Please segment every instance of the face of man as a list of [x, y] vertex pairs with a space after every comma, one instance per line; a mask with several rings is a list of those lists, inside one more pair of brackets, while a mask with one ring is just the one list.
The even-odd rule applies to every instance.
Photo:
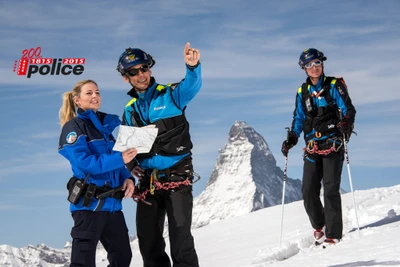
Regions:
[[322, 75], [323, 69], [323, 62], [319, 59], [314, 59], [305, 65], [305, 68], [304, 68], [307, 75], [311, 78], [317, 79], [318, 78]]
[[126, 82], [131, 84], [137, 91], [142, 92], [146, 91], [148, 88], [150, 84], [152, 71], [151, 70], [147, 64], [138, 64], [129, 69], [123, 77], [125, 81]]

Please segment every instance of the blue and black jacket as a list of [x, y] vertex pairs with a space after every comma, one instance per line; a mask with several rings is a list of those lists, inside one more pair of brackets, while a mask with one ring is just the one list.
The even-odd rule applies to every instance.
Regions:
[[341, 117], [348, 116], [354, 123], [356, 111], [349, 96], [348, 91], [343, 79], [339, 78], [329, 77], [322, 75], [317, 83], [314, 87], [309, 78], [298, 90], [296, 96], [296, 103], [293, 117], [292, 128], [298, 138], [303, 131], [306, 143], [311, 140], [324, 140], [333, 136], [339, 136], [339, 132], [336, 126], [340, 120]]
[[[115, 188], [122, 185], [127, 178], [133, 179], [130, 173], [126, 168], [123, 161], [121, 152], [112, 151], [115, 141], [112, 132], [121, 122], [117, 115], [106, 114], [101, 112], [95, 112], [91, 110], [84, 111], [78, 108], [78, 116], [69, 121], [63, 126], [60, 137], [58, 152], [71, 162], [73, 176], [83, 180], [89, 174], [90, 174], [86, 184], [95, 184], [99, 187], [108, 187]], [[122, 209], [121, 199], [109, 197], [99, 200], [93, 198], [89, 207], [82, 206], [83, 196], [82, 199], [75, 205], [71, 204], [70, 211], [82, 210], [103, 211], [115, 212]]]
[[152, 76], [151, 85], [144, 94], [138, 94], [133, 87], [128, 93], [132, 98], [125, 107], [122, 123], [124, 125], [140, 127], [153, 124], [158, 128], [158, 135], [149, 154], [139, 155], [136, 158], [140, 166], [144, 169], [154, 169], [163, 170], [169, 168], [191, 154], [192, 144], [189, 132], [189, 125], [184, 114], [186, 106], [196, 95], [199, 91], [202, 85], [201, 74], [201, 63], [193, 67], [187, 65], [186, 76], [181, 82], [174, 84], [158, 84]]

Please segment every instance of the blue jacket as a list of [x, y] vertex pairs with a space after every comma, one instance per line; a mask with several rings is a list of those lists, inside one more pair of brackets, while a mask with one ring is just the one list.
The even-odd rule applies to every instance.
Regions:
[[[153, 84], [142, 94], [137, 94], [133, 89], [127, 94], [134, 96], [125, 107], [122, 124], [132, 126], [134, 126], [131, 118], [133, 110], [134, 111], [139, 114], [143, 125], [149, 125], [159, 120], [182, 115], [186, 106], [196, 95], [199, 91], [202, 85], [201, 72], [201, 63], [194, 67], [187, 66], [185, 78], [180, 83], [163, 85], [156, 83], [153, 78]], [[174, 155], [170, 156], [158, 155], [143, 159], [138, 162], [143, 169], [157, 169], [162, 170], [170, 167], [174, 165], [189, 154], [189, 153], [182, 155]]]
[[[90, 110], [86, 111], [79, 109], [77, 117], [69, 121], [63, 126], [60, 137], [58, 152], [71, 162], [73, 176], [80, 179], [83, 179], [90, 173], [87, 184], [93, 183], [100, 187], [108, 185], [113, 188], [122, 185], [127, 178], [133, 178], [125, 166], [123, 161], [121, 152], [117, 152], [112, 150], [115, 140], [112, 134], [113, 131], [121, 122], [117, 115], [112, 115]], [[82, 206], [83, 196], [77, 205], [71, 204], [70, 211], [80, 210], [107, 211], [111, 212], [122, 210], [122, 204], [120, 199], [108, 197], [104, 199], [100, 200], [93, 198], [89, 207]]]
[[[340, 109], [343, 117], [348, 115], [354, 123], [356, 111], [349, 96], [346, 85], [336, 79], [332, 79], [329, 89], [329, 93], [332, 104], [336, 105], [338, 110]], [[303, 131], [307, 116], [305, 105], [303, 101], [303, 96], [302, 87], [300, 87], [297, 92], [296, 99], [296, 104], [294, 112], [292, 125], [292, 129], [296, 134], [298, 138], [300, 135]], [[327, 77], [323, 75], [315, 86], [311, 84], [311, 83], [308, 77], [307, 82], [308, 86], [307, 88], [309, 95], [315, 94], [321, 91], [324, 82]], [[321, 108], [325, 108], [328, 106], [328, 102], [326, 98], [322, 95], [319, 97], [312, 97], [312, 104], [315, 109]], [[322, 140], [327, 138], [328, 136], [323, 136], [319, 138], [315, 137], [311, 138], [316, 132], [314, 128], [310, 131], [305, 132], [305, 139]], [[331, 131], [330, 136], [336, 135], [339, 133], [336, 131]]]

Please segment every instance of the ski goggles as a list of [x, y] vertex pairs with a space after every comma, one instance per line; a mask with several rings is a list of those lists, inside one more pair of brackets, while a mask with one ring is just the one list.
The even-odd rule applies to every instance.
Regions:
[[304, 67], [308, 69], [313, 67], [314, 66], [318, 67], [319, 66], [322, 64], [322, 61], [318, 60], [318, 61], [311, 62], [307, 64], [304, 65]]
[[143, 73], [147, 72], [149, 70], [149, 66], [146, 64], [138, 68], [134, 68], [127, 71], [126, 70], [126, 74], [127, 74], [132, 77], [138, 75], [140, 70]]

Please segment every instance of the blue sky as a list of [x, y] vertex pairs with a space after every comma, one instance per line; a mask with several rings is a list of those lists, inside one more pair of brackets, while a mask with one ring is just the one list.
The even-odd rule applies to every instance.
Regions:
[[[57, 153], [59, 133], [58, 113], [61, 103], [61, 94], [70, 89], [77, 81], [90, 78], [98, 82], [103, 98], [102, 111], [121, 115], [125, 104], [131, 99], [125, 93], [130, 89], [115, 70], [117, 59], [125, 47], [139, 47], [152, 55], [157, 62], [152, 73], [160, 83], [177, 82], [184, 77], [183, 47], [187, 41], [200, 50], [203, 70], [203, 88], [187, 109], [194, 145], [193, 154], [195, 169], [203, 179], [195, 185], [195, 196], [203, 190], [215, 164], [219, 150], [227, 143], [230, 128], [236, 120], [245, 121], [263, 135], [282, 170], [284, 160], [279, 147], [286, 136], [285, 128], [291, 123], [296, 91], [305, 79], [305, 73], [296, 65], [301, 51], [311, 46], [321, 50], [327, 55], [325, 74], [344, 77], [357, 112], [355, 129], [359, 136], [353, 136], [349, 146], [353, 185], [355, 190], [394, 185], [399, 183], [400, 162], [398, 158], [400, 129], [398, 114], [400, 110], [400, 74], [400, 1], [373, 1], [296, 1], [215, 1], [152, 0], [148, 1], [120, 1], [116, 4], [109, 1], [83, 2], [79, 1], [30, 3], [15, 1], [1, 1], [0, 6], [0, 93], [0, 116], [3, 127], [0, 136], [0, 243], [19, 247], [40, 243], [59, 248], [68, 240], [72, 221], [69, 212], [65, 185], [71, 175], [69, 163]], [[42, 56], [51, 58], [86, 57], [85, 71], [79, 76], [34, 76], [28, 79], [13, 72], [14, 60], [20, 59], [22, 49], [42, 47]], [[289, 155], [288, 177], [300, 179], [302, 175], [302, 142]], [[125, 199], [124, 210], [131, 236], [135, 233], [134, 218], [135, 202]], [[350, 191], [346, 167], [343, 168], [342, 187]]]

